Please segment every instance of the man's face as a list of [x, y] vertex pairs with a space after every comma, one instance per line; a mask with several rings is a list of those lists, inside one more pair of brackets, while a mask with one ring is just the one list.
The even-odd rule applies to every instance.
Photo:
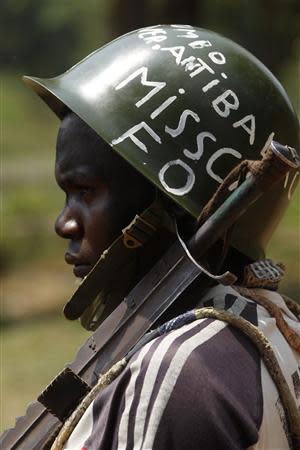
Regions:
[[[132, 220], [135, 214], [146, 207], [150, 202], [154, 191], [145, 184], [149, 192], [143, 202], [138, 198], [132, 202], [131, 186], [130, 187], [126, 196], [127, 180], [131, 180], [130, 185], [138, 185], [147, 183], [137, 174], [131, 173], [133, 169], [123, 162], [98, 135], [76, 116], [72, 114], [63, 120], [58, 136], [55, 171], [56, 181], [66, 194], [66, 202], [56, 221], [55, 228], [58, 235], [69, 240], [68, 248], [65, 254], [66, 262], [74, 266], [73, 271], [75, 276], [81, 278], [87, 275], [102, 253], [121, 232], [124, 227]], [[140, 190], [135, 188], [135, 197]]]

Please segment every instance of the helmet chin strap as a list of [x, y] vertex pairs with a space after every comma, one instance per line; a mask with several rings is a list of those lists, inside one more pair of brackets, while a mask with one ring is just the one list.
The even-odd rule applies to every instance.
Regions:
[[234, 284], [237, 280], [237, 276], [232, 273], [228, 271], [224, 272], [224, 273], [219, 275], [215, 275], [210, 272], [202, 265], [197, 261], [195, 259], [190, 252], [186, 244], [179, 234], [177, 222], [175, 216], [174, 218], [174, 227], [178, 241], [179, 241], [187, 256], [193, 263], [202, 272], [210, 278], [216, 281], [221, 284], [226, 285], [230, 285]]
[[64, 308], [64, 316], [70, 320], [81, 318], [82, 325], [87, 329], [95, 329], [99, 324], [121, 301], [136, 277], [136, 263], [137, 254], [146, 244], [159, 235], [162, 230], [171, 234], [173, 225], [170, 215], [156, 198], [151, 205], [138, 215], [134, 219], [122, 232], [118, 238], [114, 241], [108, 249], [104, 251], [98, 261], [90, 272], [82, 281]]

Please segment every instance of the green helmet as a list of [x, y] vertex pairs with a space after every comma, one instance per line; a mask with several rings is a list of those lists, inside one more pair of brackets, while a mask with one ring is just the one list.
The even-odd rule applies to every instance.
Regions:
[[[284, 89], [266, 67], [247, 51], [230, 40], [210, 31], [186, 25], [158, 25], [131, 32], [100, 48], [62, 75], [51, 79], [24, 77], [27, 82], [61, 119], [70, 109], [79, 116], [135, 168], [186, 211], [196, 218], [228, 173], [243, 159], [260, 159], [261, 150], [273, 137], [282, 144], [291, 146], [299, 150], [299, 124], [295, 113]], [[300, 173], [291, 170], [284, 181], [279, 182], [246, 212], [234, 228], [232, 242], [235, 247], [253, 259], [262, 257], [267, 243], [288, 204]]]

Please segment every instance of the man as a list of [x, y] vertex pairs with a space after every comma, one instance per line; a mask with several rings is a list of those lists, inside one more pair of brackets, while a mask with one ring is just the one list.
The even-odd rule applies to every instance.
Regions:
[[[187, 26], [154, 26], [128, 34], [96, 52], [60, 77], [48, 80], [26, 78], [28, 82], [62, 120], [57, 143], [56, 180], [66, 194], [66, 203], [56, 223], [56, 233], [70, 241], [65, 257], [78, 278], [86, 277], [96, 263], [100, 264], [99, 277], [104, 273], [97, 298], [82, 307], [78, 306], [82, 323], [87, 329], [95, 329], [142, 277], [171, 243], [177, 239], [175, 221], [181, 234], [188, 238], [196, 231], [198, 215], [204, 220], [203, 209], [226, 177], [240, 161], [261, 159], [261, 150], [267, 150], [274, 135], [282, 143], [299, 149], [299, 124], [283, 89], [263, 65], [247, 52], [232, 42], [211, 32]], [[244, 333], [221, 320], [199, 319], [196, 313], [186, 313], [188, 309], [210, 306], [229, 312], [254, 324], [269, 338], [278, 360], [294, 408], [300, 406], [299, 349], [299, 324], [297, 307], [275, 292], [284, 272], [282, 266], [263, 260], [265, 247], [294, 190], [299, 172], [291, 167], [289, 173], [247, 211], [234, 227], [205, 254], [205, 263], [214, 274], [230, 269], [237, 277], [236, 285], [225, 287], [217, 284], [212, 273], [195, 280], [175, 304], [154, 326], [161, 328], [130, 352], [125, 369], [90, 402], [85, 413], [60, 435], [53, 448], [80, 449], [187, 449], [192, 447], [210, 449], [261, 449], [298, 447], [300, 438], [295, 435], [300, 418], [296, 414], [292, 420], [273, 373], [269, 374], [259, 350]], [[153, 209], [161, 211], [154, 223], [143, 219], [146, 229], [154, 229], [152, 237], [139, 240], [122, 231], [137, 214], [148, 219]], [[132, 256], [122, 266], [124, 248], [132, 246]], [[226, 187], [227, 195], [237, 187], [237, 179]], [[165, 325], [160, 324], [179, 314], [184, 314]]]

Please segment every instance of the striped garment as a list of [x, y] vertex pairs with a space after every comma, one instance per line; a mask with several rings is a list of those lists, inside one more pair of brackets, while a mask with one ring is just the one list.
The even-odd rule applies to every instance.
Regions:
[[[84, 414], [65, 446], [65, 450], [163, 450], [180, 450], [203, 449], [221, 450], [250, 449], [254, 450], [289, 449], [285, 418], [277, 391], [255, 347], [244, 334], [223, 322], [210, 319], [203, 319], [194, 321], [152, 340], [135, 353], [127, 366], [118, 378], [100, 393]], [[243, 317], [259, 327], [271, 342], [282, 370], [299, 407], [300, 405], [300, 356], [291, 349], [276, 326], [275, 320], [262, 307], [238, 294], [231, 287], [215, 286], [203, 297], [199, 306], [213, 306]], [[288, 310], [279, 294], [262, 289], [257, 290], [281, 308], [290, 327], [300, 334], [300, 324], [292, 313]]]

